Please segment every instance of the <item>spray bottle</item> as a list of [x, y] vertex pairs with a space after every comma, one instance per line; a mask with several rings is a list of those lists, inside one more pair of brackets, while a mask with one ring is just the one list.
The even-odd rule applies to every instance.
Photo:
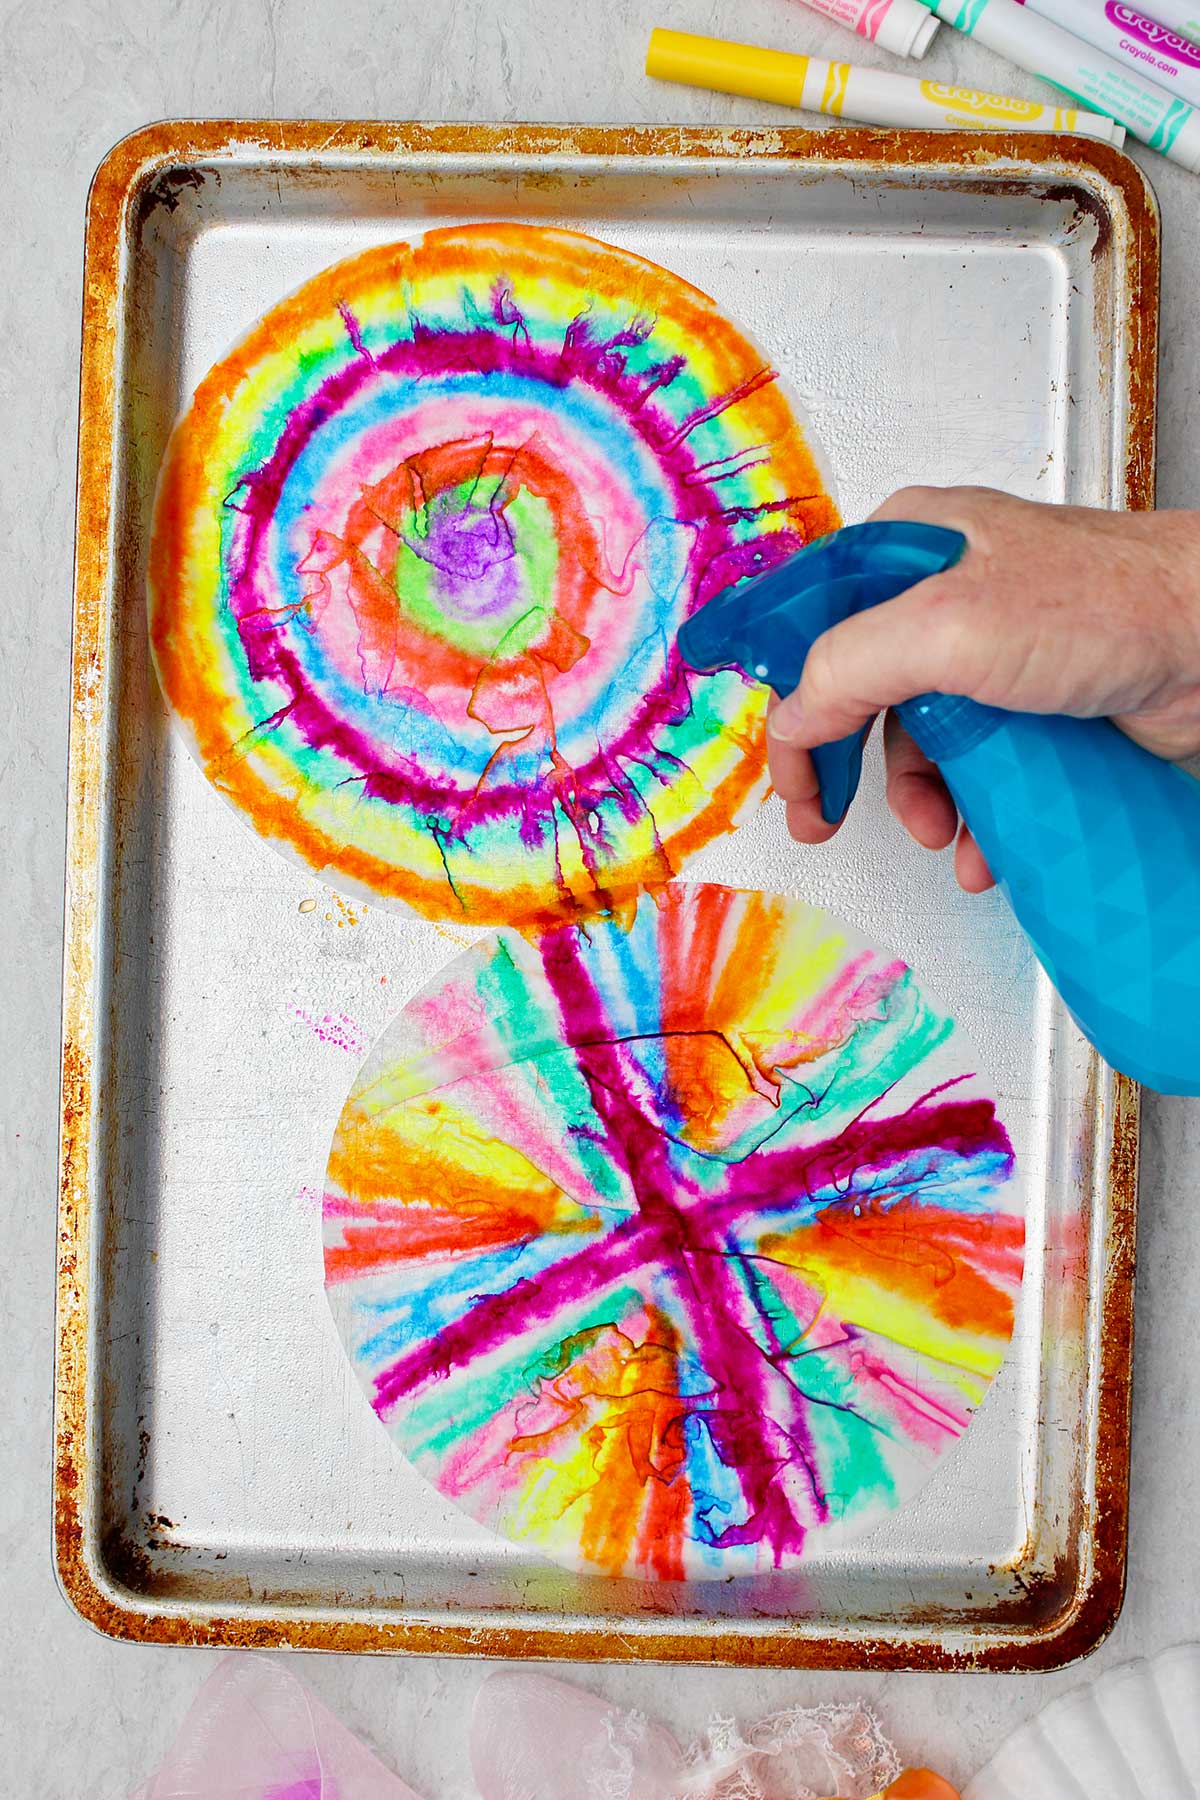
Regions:
[[[1084, 1034], [1115, 1069], [1164, 1093], [1200, 1095], [1200, 781], [1138, 746], [1109, 721], [1002, 711], [960, 696], [924, 694], [897, 707], [901, 722], [938, 770], [1044, 969]], [[781, 565], [722, 592], [684, 623], [678, 637], [683, 661], [698, 671], [733, 666], [783, 695], [796, 688], [812, 643], [836, 622], [890, 599], [956, 563], [967, 547], [962, 533], [924, 524], [880, 521], [843, 529], [806, 547]], [[825, 819], [841, 819], [859, 784], [865, 730], [813, 753]]]

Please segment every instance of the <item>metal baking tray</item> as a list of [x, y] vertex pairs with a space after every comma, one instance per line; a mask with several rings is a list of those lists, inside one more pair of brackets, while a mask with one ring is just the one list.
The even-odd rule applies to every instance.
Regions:
[[920, 1496], [867, 1537], [778, 1578], [693, 1587], [567, 1575], [461, 1517], [402, 1461], [360, 1395], [323, 1299], [318, 1205], [328, 1141], [363, 1046], [464, 936], [335, 895], [255, 839], [219, 800], [170, 731], [148, 667], [143, 594], [147, 523], [157, 465], [174, 414], [211, 362], [272, 302], [339, 256], [449, 220], [515, 216], [578, 227], [653, 257], [707, 290], [764, 344], [803, 398], [851, 520], [905, 481], [990, 483], [1032, 497], [1128, 508], [1152, 505], [1158, 254], [1156, 206], [1135, 165], [1110, 148], [1071, 139], [882, 132], [199, 123], [153, 126], [118, 145], [97, 173], [87, 231], [67, 882], [56, 1443], [57, 1562], [64, 1591], [82, 1615], [112, 1635], [163, 1642], [848, 1667], [1053, 1667], [1089, 1650], [1114, 1622], [1122, 1597], [1126, 1529], [1137, 1127], [1137, 1092], [1097, 1061], [1066, 1018], [1001, 901], [958, 895], [946, 864], [908, 846], [886, 816], [878, 767], [835, 846], [804, 852], [787, 843], [778, 806], [705, 853], [688, 874], [804, 894], [900, 952], [965, 1024], [996, 1080], [1027, 1185], [1028, 1269], [1011, 1355], [972, 1427]]

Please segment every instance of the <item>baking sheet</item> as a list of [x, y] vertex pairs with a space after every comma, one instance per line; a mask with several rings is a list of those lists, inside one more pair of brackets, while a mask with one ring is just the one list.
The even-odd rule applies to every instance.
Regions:
[[401, 1460], [357, 1390], [321, 1293], [319, 1202], [328, 1140], [365, 1043], [468, 935], [332, 894], [253, 837], [223, 805], [168, 728], [146, 657], [142, 579], [153, 478], [174, 413], [215, 358], [271, 303], [339, 256], [449, 220], [515, 216], [584, 229], [662, 262], [709, 292], [766, 346], [802, 398], [852, 520], [904, 481], [990, 483], [1030, 497], [1115, 506], [1151, 503], [1158, 249], [1154, 204], [1134, 164], [1109, 148], [1070, 140], [858, 133], [193, 124], [152, 128], [117, 147], [100, 171], [91, 201], [86, 282], [68, 884], [56, 1481], [57, 1560], [65, 1591], [83, 1614], [116, 1635], [165, 1641], [849, 1666], [1053, 1666], [1092, 1646], [1116, 1618], [1124, 1578], [1137, 1095], [1098, 1063], [1065, 1017], [1001, 901], [959, 896], [947, 865], [907, 845], [885, 814], [878, 763], [834, 847], [797, 851], [774, 805], [688, 867], [688, 876], [782, 889], [828, 907], [907, 958], [983, 1052], [1023, 1169], [1028, 1209], [1027, 1276], [1010, 1358], [967, 1435], [917, 1500], [865, 1538], [785, 1576], [697, 1588], [570, 1576], [471, 1524]]

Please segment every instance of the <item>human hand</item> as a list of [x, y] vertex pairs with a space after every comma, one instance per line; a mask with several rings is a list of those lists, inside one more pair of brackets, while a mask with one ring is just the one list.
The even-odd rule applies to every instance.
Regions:
[[888, 806], [916, 842], [935, 851], [956, 840], [955, 875], [967, 892], [982, 892], [994, 880], [935, 767], [886, 709], [926, 691], [961, 694], [988, 705], [1028, 712], [1110, 717], [1129, 736], [1159, 756], [1177, 760], [1200, 752], [1200, 512], [1124, 513], [1028, 502], [988, 489], [910, 487], [894, 493], [872, 517], [923, 522], [960, 530], [968, 546], [958, 565], [823, 633], [809, 654], [798, 689], [772, 706], [767, 722], [771, 780], [786, 805], [788, 829], [799, 842], [824, 843], [839, 829], [823, 820], [810, 749], [846, 736], [883, 711]]

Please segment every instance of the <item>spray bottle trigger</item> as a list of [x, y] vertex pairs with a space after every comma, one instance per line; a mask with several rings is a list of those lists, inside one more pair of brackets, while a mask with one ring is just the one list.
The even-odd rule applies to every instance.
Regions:
[[822, 817], [827, 823], [834, 824], [842, 820], [855, 796], [860, 782], [864, 747], [870, 729], [869, 724], [857, 732], [835, 742], [817, 747], [811, 754], [819, 785]]

